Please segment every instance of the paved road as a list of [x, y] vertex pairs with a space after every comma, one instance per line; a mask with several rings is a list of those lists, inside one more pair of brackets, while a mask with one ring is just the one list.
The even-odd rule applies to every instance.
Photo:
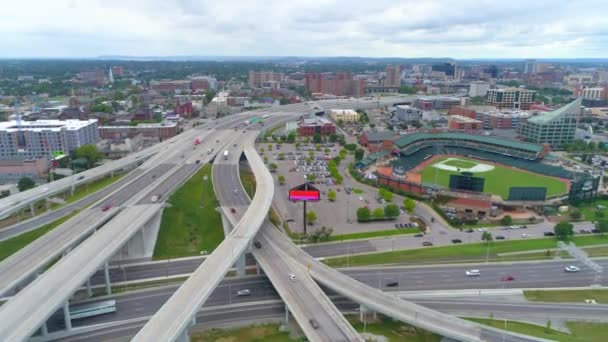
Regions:
[[[270, 282], [263, 277], [248, 277], [244, 279], [232, 279], [224, 281], [220, 284], [206, 302], [203, 309], [197, 316], [199, 322], [210, 325], [221, 322], [228, 324], [243, 320], [267, 317], [269, 306], [274, 308], [272, 317], [284, 317], [283, 304], [256, 304], [255, 309], [244, 310], [240, 308], [214, 310], [218, 315], [205, 313], [214, 307], [231, 304], [243, 304], [252, 302], [276, 300], [280, 299]], [[466, 312], [477, 313], [485, 317], [491, 312], [497, 315], [505, 314], [540, 315], [557, 319], [574, 320], [583, 318], [608, 317], [608, 305], [560, 304], [534, 303], [506, 303], [468, 300], [462, 301], [450, 299], [414, 299], [415, 303], [447, 313]], [[117, 301], [118, 309], [116, 313], [87, 319], [74, 321], [75, 326], [82, 326], [102, 323], [122, 321], [139, 317], [145, 317], [155, 312], [170, 296], [176, 290], [176, 286], [159, 289], [149, 290], [121, 295], [114, 297]], [[144, 323], [140, 322], [132, 330], [123, 330], [124, 326], [117, 328], [105, 329], [71, 338], [61, 339], [65, 341], [81, 341], [88, 337], [90, 341], [100, 341], [119, 336], [131, 338]], [[334, 302], [342, 310], [347, 309], [351, 311], [359, 306], [349, 301], [332, 295]], [[236, 292], [243, 289], [251, 289], [251, 296], [237, 296]], [[59, 326], [56, 315], [51, 326], [52, 331], [56, 330]]]

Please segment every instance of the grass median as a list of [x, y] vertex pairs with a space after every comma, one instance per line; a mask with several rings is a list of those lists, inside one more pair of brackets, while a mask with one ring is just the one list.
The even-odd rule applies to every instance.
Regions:
[[405, 228], [403, 229], [396, 229], [377, 231], [373, 231], [357, 233], [346, 234], [334, 235], [330, 236], [329, 240], [330, 242], [339, 241], [365, 239], [377, 237], [381, 237], [392, 236], [413, 234], [420, 233], [420, 230], [417, 228]]
[[80, 211], [75, 211], [67, 215], [54, 221], [35, 230], [25, 233], [4, 241], [0, 242], [0, 261], [4, 260], [24, 247], [43, 235], [49, 232], [77, 214]]
[[541, 302], [580, 303], [584, 303], [586, 299], [592, 299], [601, 304], [608, 304], [608, 290], [594, 289], [590, 289], [588, 290], [536, 290], [524, 291], [524, 294], [527, 300], [532, 301]]
[[233, 342], [251, 342], [255, 341], [274, 342], [292, 342], [303, 341], [306, 339], [292, 339], [289, 332], [282, 332], [278, 324], [262, 324], [260, 325], [253, 325], [235, 329], [224, 330], [222, 329], [212, 329], [201, 332], [195, 332], [190, 335], [190, 340], [194, 342], [228, 341]]
[[567, 322], [566, 325], [572, 334], [569, 334], [538, 325], [514, 321], [492, 319], [466, 318], [466, 319], [488, 326], [513, 332], [561, 342], [582, 342], [605, 341], [608, 334], [608, 325], [600, 323], [578, 322]]
[[[175, 192], [167, 201], [167, 206], [163, 211], [161, 223], [153, 258], [157, 260], [198, 255], [203, 251], [210, 253], [220, 244], [224, 237], [221, 215], [216, 209], [220, 206], [214, 191], [212, 182], [211, 165], [207, 164]], [[207, 175], [207, 181], [203, 180]]]
[[[358, 255], [346, 257], [329, 258], [323, 261], [333, 267], [358, 266], [385, 264], [418, 264], [422, 262], [464, 262], [485, 260], [487, 251], [487, 243], [477, 243], [471, 244], [455, 245], [404, 250]], [[511, 241], [491, 242], [488, 257], [490, 261], [526, 260], [543, 258], [543, 253], [534, 254], [532, 258], [528, 255], [517, 256], [519, 255], [498, 256], [502, 253], [555, 248], [557, 240], [550, 238], [545, 239], [535, 239]], [[587, 246], [608, 243], [608, 237], [600, 236], [582, 236], [571, 239], [578, 246]]]

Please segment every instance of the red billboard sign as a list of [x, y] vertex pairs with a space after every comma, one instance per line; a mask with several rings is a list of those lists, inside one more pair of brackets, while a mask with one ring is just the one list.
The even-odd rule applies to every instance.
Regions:
[[309, 190], [291, 189], [289, 192], [289, 199], [293, 201], [319, 201], [320, 199], [320, 192], [317, 190]]

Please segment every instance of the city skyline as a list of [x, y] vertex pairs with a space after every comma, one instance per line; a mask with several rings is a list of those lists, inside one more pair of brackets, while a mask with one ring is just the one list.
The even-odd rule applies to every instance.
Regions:
[[251, 1], [244, 3], [228, 1], [214, 3], [193, 1], [139, 1], [126, 3], [114, 0], [104, 1], [59, 1], [50, 3], [33, 0], [6, 3], [0, 17], [2, 51], [0, 58], [63, 58], [94, 57], [106, 55], [142, 56], [302, 56], [429, 57], [450, 57], [458, 59], [487, 58], [602, 58], [608, 42], [607, 19], [603, 14], [608, 8], [606, 2], [591, 0], [573, 3], [562, 1], [511, 2], [461, 1], [456, 8], [447, 1], [403, 2], [378, 1], [371, 3], [355, 1], [346, 6], [340, 1], [296, 1], [288, 3]]

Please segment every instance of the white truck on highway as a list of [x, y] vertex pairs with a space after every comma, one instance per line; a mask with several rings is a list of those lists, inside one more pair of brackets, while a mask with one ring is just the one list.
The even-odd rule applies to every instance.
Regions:
[[227, 150], [225, 150], [223, 156], [224, 156], [224, 160], [227, 160], [228, 158], [229, 151]]

